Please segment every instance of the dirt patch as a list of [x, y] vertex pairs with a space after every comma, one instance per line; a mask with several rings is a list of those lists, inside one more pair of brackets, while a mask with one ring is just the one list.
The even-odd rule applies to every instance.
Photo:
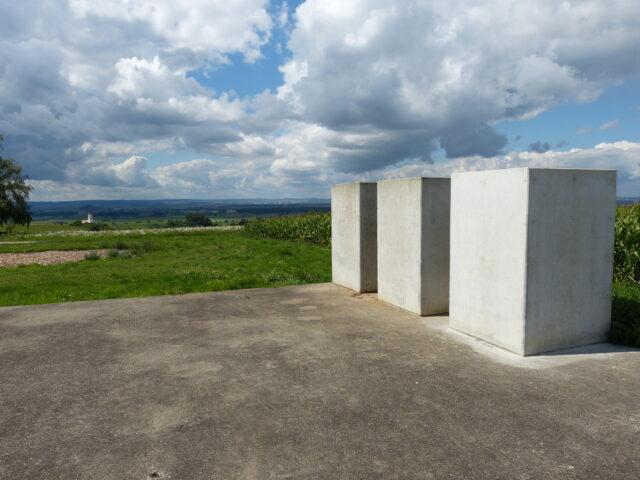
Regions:
[[87, 254], [94, 252], [104, 258], [110, 250], [104, 250], [89, 250], [57, 251], [29, 252], [21, 253], [6, 253], [0, 254], [0, 267], [17, 267], [21, 265], [35, 264], [46, 265], [50, 265], [85, 260]]

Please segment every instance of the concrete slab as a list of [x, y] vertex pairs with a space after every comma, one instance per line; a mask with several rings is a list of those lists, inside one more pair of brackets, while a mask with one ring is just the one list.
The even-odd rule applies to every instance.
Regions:
[[640, 466], [640, 352], [610, 347], [523, 358], [503, 351], [491, 353], [483, 343], [446, 330], [447, 317], [422, 318], [335, 285], [320, 285], [8, 308], [0, 309], [0, 479], [47, 479], [285, 479], [635, 479]]
[[382, 181], [378, 182], [378, 296], [381, 300], [419, 315], [441, 314], [449, 311], [449, 264], [450, 198], [450, 178], [408, 178]]
[[332, 245], [332, 282], [351, 289], [357, 292], [375, 292], [377, 288], [377, 188], [376, 183], [368, 183], [358, 182], [332, 185], [331, 197]]
[[528, 355], [603, 341], [608, 337], [611, 321], [611, 298], [615, 210], [615, 170], [604, 170], [518, 168], [501, 170], [452, 174], [450, 311], [451, 327], [523, 355]]

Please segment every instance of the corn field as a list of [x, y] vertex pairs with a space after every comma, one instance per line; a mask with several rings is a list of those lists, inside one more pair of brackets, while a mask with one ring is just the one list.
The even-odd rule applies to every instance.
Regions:
[[615, 229], [614, 270], [614, 280], [617, 282], [625, 281], [640, 282], [640, 205], [634, 205], [632, 206], [621, 206], [617, 207], [617, 211]]
[[311, 213], [304, 215], [263, 219], [250, 222], [245, 226], [245, 231], [254, 236], [282, 240], [300, 241], [311, 244], [329, 248], [331, 245], [331, 218], [329, 213]]
[[[331, 244], [331, 216], [327, 213], [326, 213], [264, 219], [251, 222], [245, 227], [246, 231], [255, 236], [283, 240], [301, 241], [312, 244], [330, 248]], [[640, 205], [618, 206], [615, 225], [614, 278], [616, 282], [630, 281], [631, 282], [640, 283]]]

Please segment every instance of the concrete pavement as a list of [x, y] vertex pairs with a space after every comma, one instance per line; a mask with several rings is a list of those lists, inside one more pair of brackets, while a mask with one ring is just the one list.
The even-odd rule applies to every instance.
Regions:
[[445, 317], [418, 317], [377, 301], [374, 295], [357, 295], [331, 284], [7, 308], [0, 308], [0, 479], [19, 479], [387, 479], [636, 479], [640, 468], [640, 351], [601, 345], [524, 359], [447, 330]]

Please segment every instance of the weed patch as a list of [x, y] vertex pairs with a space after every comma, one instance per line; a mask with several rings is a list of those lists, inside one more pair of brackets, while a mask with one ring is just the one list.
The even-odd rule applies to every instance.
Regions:
[[85, 255], [85, 259], [91, 261], [96, 261], [100, 259], [100, 255], [96, 252], [90, 252]]

